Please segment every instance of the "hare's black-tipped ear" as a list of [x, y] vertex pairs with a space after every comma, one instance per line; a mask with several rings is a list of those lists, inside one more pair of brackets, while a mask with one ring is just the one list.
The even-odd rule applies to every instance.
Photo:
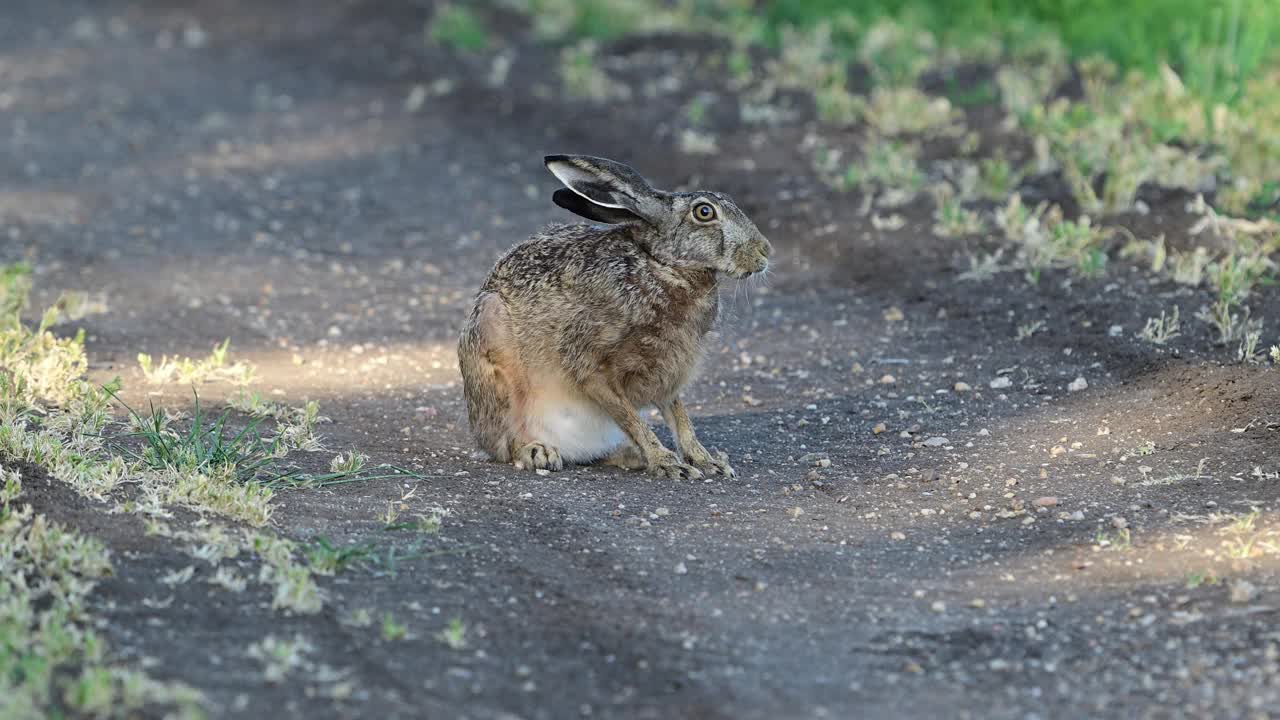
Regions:
[[599, 205], [567, 189], [559, 189], [554, 192], [552, 198], [556, 205], [588, 219], [607, 224], [619, 224], [640, 220], [635, 214], [623, 208], [610, 208]]
[[[647, 222], [656, 223], [667, 208], [660, 193], [652, 188], [639, 173], [624, 164], [602, 158], [578, 155], [549, 155], [544, 160], [547, 167], [567, 188], [596, 206], [616, 210], [624, 210]], [[575, 208], [561, 205], [577, 213]]]

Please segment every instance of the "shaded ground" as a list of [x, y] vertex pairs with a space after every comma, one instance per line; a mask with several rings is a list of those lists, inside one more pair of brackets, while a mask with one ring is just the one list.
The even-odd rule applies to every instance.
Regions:
[[[976, 285], [956, 279], [967, 245], [931, 237], [928, 208], [908, 208], [902, 230], [875, 230], [853, 197], [822, 188], [798, 147], [810, 127], [805, 117], [767, 132], [718, 118], [720, 154], [681, 156], [663, 124], [681, 105], [676, 96], [633, 105], [624, 113], [560, 97], [546, 71], [556, 52], [518, 41], [505, 84], [491, 88], [489, 58], [459, 58], [421, 42], [429, 6], [347, 3], [48, 3], [19, 0], [0, 23], [2, 260], [34, 256], [37, 288], [105, 291], [111, 311], [84, 320], [95, 378], [124, 377], [127, 398], [182, 405], [189, 390], [146, 386], [134, 360], [136, 352], [198, 354], [230, 336], [234, 354], [259, 366], [259, 389], [322, 402], [327, 443], [423, 472], [406, 513], [441, 505], [453, 512], [428, 548], [449, 553], [323, 580], [330, 599], [319, 617], [282, 617], [256, 587], [234, 596], [199, 581], [171, 587], [158, 578], [195, 562], [126, 516], [102, 514], [61, 486], [28, 482], [32, 505], [103, 539], [116, 555], [117, 576], [100, 589], [97, 610], [120, 658], [205, 690], [218, 716], [551, 718], [576, 717], [1068, 717], [1100, 714], [1268, 716], [1280, 703], [1280, 554], [1239, 551], [1237, 542], [1280, 543], [1280, 384], [1275, 370], [1220, 365], [1206, 326], [1191, 327], [1163, 351], [1132, 339], [1145, 320], [1173, 301], [1195, 309], [1202, 295], [1122, 266], [1097, 283], [1050, 276], [1032, 288], [1013, 272]], [[770, 236], [780, 256], [770, 287], [726, 288], [728, 319], [688, 403], [705, 444], [729, 451], [740, 478], [678, 485], [620, 471], [582, 467], [546, 477], [472, 460], [454, 357], [455, 328], [496, 255], [540, 225], [561, 219], [540, 156], [559, 151], [601, 154], [632, 162], [660, 186], [697, 184], [729, 192]], [[406, 546], [378, 517], [410, 488], [378, 481], [280, 495], [272, 526], [291, 537]], [[245, 649], [265, 634], [304, 634], [314, 646], [312, 668], [272, 687]], [[706, 42], [659, 37], [612, 47], [610, 61], [639, 76], [703, 58]], [[1151, 194], [1142, 232], [1165, 229], [1176, 247], [1186, 198]], [[340, 620], [361, 607], [408, 624], [410, 636], [398, 642]], [[454, 650], [436, 636], [454, 616], [468, 624], [467, 647]], [[409, 113], [404, 99], [444, 77], [455, 86]], [[1254, 526], [1232, 530], [1233, 517], [1257, 510]], [[1038, 320], [1043, 329], [1018, 342], [1017, 328]]]

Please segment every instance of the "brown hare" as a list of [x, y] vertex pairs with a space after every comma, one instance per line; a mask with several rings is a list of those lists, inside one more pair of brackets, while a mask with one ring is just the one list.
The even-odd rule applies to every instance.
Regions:
[[[704, 337], [717, 319], [719, 279], [723, 274], [739, 279], [767, 270], [771, 243], [727, 196], [712, 192], [667, 192], [654, 189], [633, 169], [616, 161], [586, 156], [552, 155], [545, 158], [546, 167], [568, 188], [553, 193], [555, 204], [601, 224], [551, 227], [509, 250], [492, 269], [460, 334], [459, 357], [470, 424], [479, 446], [494, 459], [529, 469], [561, 470], [565, 462], [584, 463], [599, 460], [672, 478], [700, 478], [705, 473], [734, 475], [725, 455], [708, 451], [698, 440], [679, 396], [701, 358]], [[672, 432], [679, 455], [664, 447], [636, 409], [656, 405]]]

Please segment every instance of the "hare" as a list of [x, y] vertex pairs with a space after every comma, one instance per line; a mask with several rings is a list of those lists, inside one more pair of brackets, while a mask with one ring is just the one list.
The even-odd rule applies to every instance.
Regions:
[[[705, 473], [734, 476], [725, 454], [709, 452], [698, 440], [680, 396], [700, 360], [704, 338], [717, 319], [719, 281], [723, 274], [739, 279], [767, 270], [771, 243], [726, 195], [707, 191], [671, 192], [656, 190], [630, 166], [606, 159], [575, 155], [547, 155], [544, 165], [568, 188], [555, 191], [552, 200], [559, 206], [601, 224], [550, 227], [513, 248], [493, 267], [461, 332], [458, 352], [470, 425], [480, 448], [495, 460], [528, 469], [561, 470], [565, 464], [598, 461], [676, 479], [699, 479]], [[636, 408], [657, 406], [673, 434], [679, 455], [664, 447]]]

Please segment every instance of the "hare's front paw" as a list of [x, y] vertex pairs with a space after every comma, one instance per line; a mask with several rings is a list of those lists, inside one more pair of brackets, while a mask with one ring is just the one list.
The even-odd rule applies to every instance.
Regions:
[[736, 477], [736, 473], [729, 463], [727, 455], [720, 451], [709, 451], [699, 444], [685, 453], [686, 460], [706, 473], [713, 475], [721, 475], [727, 478]]
[[650, 463], [648, 470], [652, 473], [673, 480], [700, 480], [704, 474], [697, 468], [692, 465], [681, 462], [675, 454], [668, 451], [659, 458], [657, 462]]
[[517, 468], [538, 470], [543, 469], [558, 471], [563, 469], [564, 464], [558, 449], [541, 442], [532, 442], [523, 446], [515, 453], [514, 462]]

